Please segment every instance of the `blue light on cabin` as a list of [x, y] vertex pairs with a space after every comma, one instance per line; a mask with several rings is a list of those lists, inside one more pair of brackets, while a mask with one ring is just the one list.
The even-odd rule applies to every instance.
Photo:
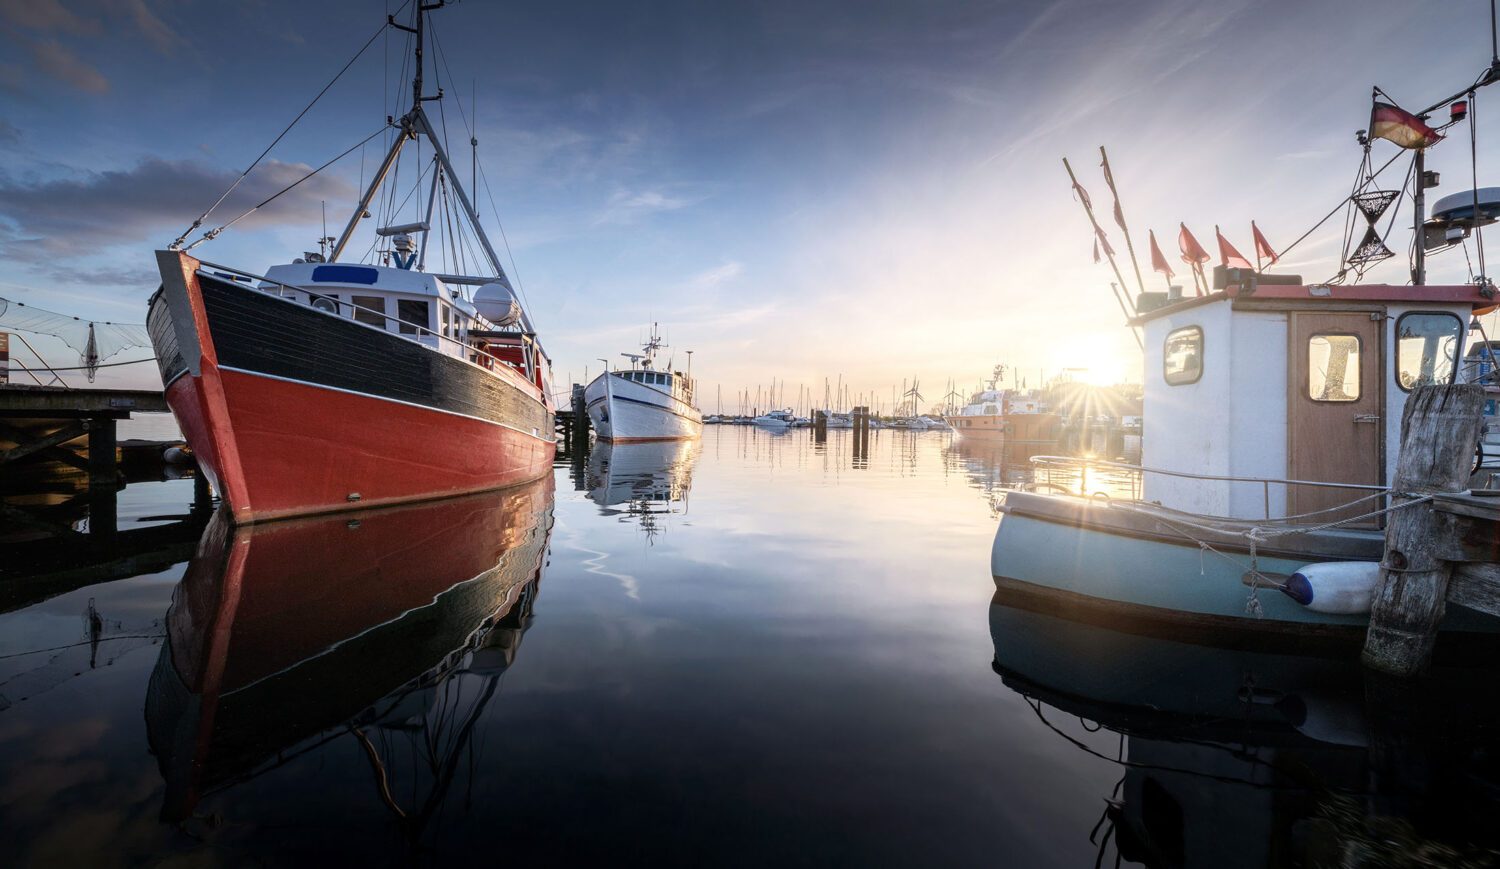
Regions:
[[372, 285], [377, 282], [379, 273], [377, 269], [372, 267], [347, 265], [319, 265], [313, 270], [312, 277], [313, 282], [325, 282], [350, 283]]

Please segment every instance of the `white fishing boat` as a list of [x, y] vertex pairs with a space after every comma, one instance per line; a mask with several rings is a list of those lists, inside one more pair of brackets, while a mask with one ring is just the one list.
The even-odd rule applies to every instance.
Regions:
[[617, 443], [695, 439], [702, 435], [703, 418], [695, 403], [695, 383], [690, 373], [672, 370], [670, 361], [665, 369], [658, 370], [656, 364], [657, 354], [665, 347], [654, 324], [652, 333], [643, 346], [643, 354], [621, 354], [631, 361], [631, 368], [604, 372], [589, 384], [585, 391], [585, 402], [592, 426], [600, 439]]

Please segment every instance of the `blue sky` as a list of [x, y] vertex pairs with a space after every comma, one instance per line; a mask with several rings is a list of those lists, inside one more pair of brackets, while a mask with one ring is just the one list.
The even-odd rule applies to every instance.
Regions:
[[[1215, 222], [1248, 254], [1252, 217], [1279, 247], [1304, 232], [1347, 191], [1360, 156], [1352, 132], [1366, 125], [1372, 83], [1416, 109], [1470, 82], [1489, 59], [1488, 6], [1481, 2], [1090, 2], [500, 3], [468, 0], [433, 16], [452, 75], [446, 92], [477, 112], [480, 153], [524, 292], [562, 380], [632, 347], [651, 320], [661, 321], [677, 351], [691, 349], [708, 398], [783, 379], [789, 394], [839, 376], [888, 400], [891, 385], [916, 375], [932, 399], [950, 376], [969, 387], [1002, 360], [1029, 373], [1089, 366], [1097, 379], [1138, 371], [1139, 359], [1108, 290], [1109, 271], [1090, 262], [1090, 235], [1059, 161], [1069, 155], [1096, 202], [1107, 203], [1096, 148], [1108, 146], [1140, 253], [1153, 227], [1176, 266], [1175, 225], [1184, 220], [1211, 249]], [[240, 3], [128, 0], [0, 0], [0, 294], [72, 314], [139, 322], [154, 285], [152, 250], [171, 241], [278, 132], [378, 26], [392, 2]], [[243, 186], [245, 196], [274, 189], [375, 131], [392, 110], [401, 41], [374, 45]], [[324, 200], [332, 227], [347, 218], [362, 173], [359, 152], [194, 253], [256, 271], [314, 248]], [[1318, 280], [1335, 271], [1340, 228], [1332, 224], [1288, 257], [1287, 268]], [[1428, 158], [1445, 177], [1435, 196], [1466, 189], [1469, 167], [1466, 126]], [[1433, 260], [1432, 281], [1463, 281], [1469, 272], [1457, 251]], [[1370, 280], [1405, 281], [1400, 258], [1372, 272]], [[1500, 160], [1480, 138], [1480, 184]], [[1481, 136], [1494, 127], [1484, 92], [1476, 105]], [[462, 131], [453, 98], [444, 107], [457, 140]]]

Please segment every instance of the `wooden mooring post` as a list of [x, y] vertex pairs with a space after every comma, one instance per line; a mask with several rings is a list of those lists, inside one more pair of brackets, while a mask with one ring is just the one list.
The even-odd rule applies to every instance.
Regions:
[[852, 413], [853, 427], [852, 431], [853, 441], [853, 457], [858, 467], [860, 462], [868, 462], [870, 419], [868, 406], [858, 406], [853, 408]]
[[827, 438], [827, 412], [824, 410], [815, 410], [812, 428], [813, 441], [816, 443], [825, 443]]
[[[1374, 599], [1362, 658], [1368, 667], [1398, 676], [1415, 676], [1427, 670], [1439, 625], [1443, 617], [1455, 564], [1467, 559], [1460, 538], [1465, 537], [1450, 513], [1439, 509], [1435, 501], [1429, 500], [1388, 513], [1381, 575]], [[1418, 387], [1408, 397], [1402, 417], [1400, 453], [1392, 486], [1391, 507], [1399, 507], [1422, 497], [1462, 492], [1468, 488], [1476, 446], [1481, 432], [1485, 390], [1477, 383]]]

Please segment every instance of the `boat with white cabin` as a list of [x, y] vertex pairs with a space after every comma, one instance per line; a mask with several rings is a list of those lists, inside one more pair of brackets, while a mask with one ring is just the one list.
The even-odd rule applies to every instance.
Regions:
[[[178, 240], [155, 256], [163, 285], [150, 299], [147, 320], [168, 403], [204, 474], [238, 523], [443, 497], [519, 484], [549, 473], [555, 449], [550, 363], [445, 149], [448, 138], [423, 107], [443, 96], [424, 91], [422, 48], [426, 17], [443, 3], [414, 6], [409, 26], [390, 20], [389, 26], [415, 34], [414, 74], [408, 111], [387, 121], [390, 146], [339, 236], [320, 239], [319, 250], [261, 273], [201, 261], [187, 252], [219, 235], [240, 217], [187, 241], [214, 209], [210, 207]], [[367, 242], [350, 243], [372, 212], [379, 216], [362, 262], [344, 257]], [[401, 177], [416, 179], [414, 213], [392, 188]], [[478, 247], [477, 257], [457, 257], [455, 228]]]
[[630, 368], [605, 372], [593, 380], [585, 390], [585, 405], [594, 430], [600, 439], [620, 443], [693, 439], [701, 438], [703, 418], [695, 402], [695, 383], [690, 373], [673, 370], [670, 361], [665, 369], [657, 369], [657, 355], [665, 346], [654, 324], [641, 354], [623, 354], [631, 363]]
[[[1346, 245], [1338, 275], [1324, 284], [1255, 269], [1221, 242], [1221, 262], [1195, 298], [1177, 288], [1137, 296], [1128, 322], [1143, 343], [1144, 383], [1141, 465], [1038, 455], [1036, 462], [1134, 471], [1140, 478], [1140, 497], [1112, 499], [1090, 491], [1072, 495], [1019, 491], [1003, 494], [991, 559], [996, 589], [1007, 604], [1112, 624], [1141, 623], [1288, 635], [1303, 638], [1362, 636], [1383, 574], [1385, 513], [1411, 501], [1392, 491], [1407, 399], [1414, 388], [1492, 379], [1488, 373], [1461, 372], [1469, 333], [1484, 347], [1471, 361], [1486, 364], [1489, 344], [1480, 316], [1497, 308], [1497, 288], [1482, 275], [1469, 284], [1428, 285], [1425, 256], [1452, 248], [1500, 217], [1500, 190], [1488, 188], [1447, 196], [1426, 211], [1422, 190], [1438, 183], [1434, 172], [1414, 192], [1411, 283], [1360, 283], [1366, 268], [1393, 255], [1376, 229], [1377, 220], [1403, 192], [1374, 190], [1369, 147], [1380, 134], [1362, 132], [1364, 176], [1344, 204], [1370, 224], [1363, 243]], [[1443, 632], [1500, 633], [1500, 620], [1449, 599]], [[1442, 138], [1413, 114], [1399, 113], [1419, 138], [1390, 139], [1412, 150], [1419, 171], [1423, 150]], [[1465, 120], [1468, 104], [1461, 93], [1451, 101], [1449, 125]], [[1491, 386], [1490, 414], [1500, 389]]]

